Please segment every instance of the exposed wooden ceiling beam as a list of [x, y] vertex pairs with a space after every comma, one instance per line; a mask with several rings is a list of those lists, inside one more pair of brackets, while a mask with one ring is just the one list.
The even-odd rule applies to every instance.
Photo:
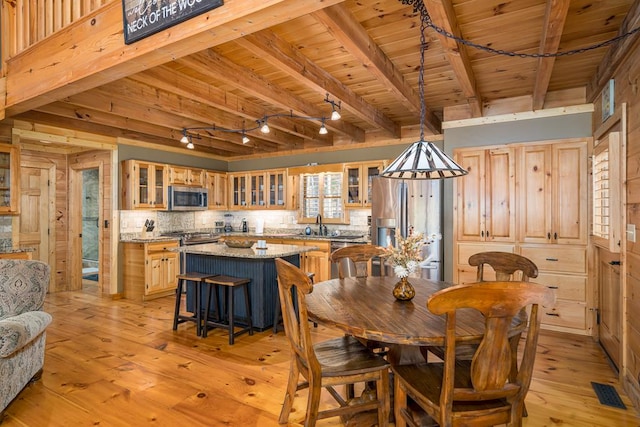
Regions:
[[[15, 117], [15, 119], [42, 124], [64, 127], [78, 131], [83, 131], [95, 134], [99, 134], [139, 141], [143, 143], [155, 144], [173, 149], [179, 148], [175, 140], [151, 135], [144, 135], [138, 132], [112, 126], [95, 123], [74, 117], [64, 117], [57, 114], [52, 114], [31, 110]], [[218, 155], [222, 158], [234, 156], [238, 154], [219, 149], [205, 149], [205, 151]], [[246, 154], [249, 155], [253, 152], [248, 148]], [[186, 153], [187, 149], [183, 148]]]
[[[323, 24], [332, 35], [378, 79], [386, 85], [411, 112], [420, 113], [421, 103], [418, 95], [406, 81], [400, 72], [382, 50], [374, 41], [346, 7], [342, 5], [337, 5], [320, 10], [312, 15]], [[428, 107], [425, 119], [425, 125], [435, 134], [441, 133], [440, 121]]]
[[[184, 98], [189, 98], [206, 105], [237, 115], [246, 119], [252, 124], [259, 118], [264, 115], [264, 106], [244, 99], [194, 78], [174, 71], [170, 67], [162, 66], [128, 77], [134, 81], [141, 82], [165, 91], [173, 93]], [[318, 128], [313, 128], [303, 121], [284, 118], [278, 118], [271, 121], [270, 126], [306, 139], [313, 139], [318, 137]], [[332, 135], [327, 135], [322, 139], [332, 143]]]
[[[210, 75], [217, 80], [233, 86], [265, 101], [298, 115], [314, 117], [322, 117], [325, 112], [295, 96], [288, 91], [276, 85], [250, 70], [235, 63], [209, 49], [204, 51], [176, 61], [179, 64], [205, 75]], [[364, 141], [364, 134], [363, 130], [342, 120], [335, 121], [327, 120], [324, 125], [329, 129], [347, 136], [356, 141]], [[266, 114], [272, 114], [278, 112], [269, 112]]]
[[[115, 100], [127, 106], [134, 100], [136, 105], [148, 109], [158, 110], [174, 116], [184, 119], [180, 128], [210, 126], [214, 125], [221, 128], [232, 129], [255, 128], [257, 123], [251, 122], [246, 125], [236, 116], [190, 99], [129, 79], [123, 79], [116, 82], [110, 83], [98, 89], [93, 89], [92, 93], [98, 94], [98, 97], [83, 98], [87, 103], [81, 105], [98, 109], [97, 100], [99, 98]], [[302, 138], [281, 131], [273, 128], [269, 134], [263, 134], [257, 131], [246, 132], [251, 138], [261, 141], [269, 141], [290, 148], [300, 145], [304, 142]], [[242, 144], [240, 133], [226, 132], [226, 138], [237, 143]], [[221, 130], [213, 133], [222, 137], [225, 133]], [[164, 126], [170, 125], [167, 121]], [[72, 103], [79, 104], [76, 100]], [[162, 121], [157, 125], [163, 125]], [[102, 108], [108, 107], [105, 104]]]
[[[61, 102], [56, 102], [40, 107], [35, 111], [100, 125], [123, 129], [166, 140], [171, 140], [174, 146], [179, 146], [180, 131], [175, 130], [142, 120], [130, 118], [74, 105], [69, 103]], [[224, 141], [213, 141], [207, 144], [209, 147], [221, 150], [230, 153], [240, 153], [247, 152], [246, 148], [239, 145]]]
[[8, 117], [101, 85], [202, 50], [208, 47], [231, 41], [243, 36], [302, 16], [319, 9], [339, 3], [344, 0], [226, 0], [224, 6], [194, 17], [185, 22], [128, 45], [124, 45], [122, 14], [122, 1], [112, 1], [72, 23], [7, 61], [6, 73], [7, 80], [6, 113]]
[[302, 84], [311, 88], [323, 96], [328, 92], [332, 96], [342, 102], [341, 106], [361, 119], [375, 126], [385, 130], [395, 137], [400, 137], [400, 126], [349, 88], [329, 73], [303, 55], [289, 43], [277, 36], [272, 30], [268, 29], [236, 40], [238, 44], [261, 58]]
[[[640, 32], [626, 38], [611, 46], [598, 66], [596, 72], [587, 86], [587, 101], [592, 102], [602, 90], [606, 82], [608, 82], [616, 71], [618, 67], [625, 57], [631, 52], [631, 48], [640, 37]], [[624, 34], [640, 25], [640, 0], [636, 0], [630, 9], [619, 29], [618, 35]]]
[[[468, 103], [473, 117], [482, 117], [482, 102], [475, 77], [467, 51], [464, 45], [453, 39], [436, 32], [442, 46], [448, 61], [466, 99]], [[452, 5], [451, 0], [425, 0], [424, 4], [427, 9], [432, 20], [435, 25], [456, 36], [462, 38], [462, 34], [458, 24], [456, 15]]]
[[[557, 53], [559, 48], [564, 26], [569, 9], [570, 4], [570, 0], [548, 0], [546, 6], [541, 42], [539, 48], [539, 53]], [[543, 108], [556, 57], [543, 57], [537, 59], [537, 72], [532, 96], [533, 100], [533, 110], [538, 110]]]

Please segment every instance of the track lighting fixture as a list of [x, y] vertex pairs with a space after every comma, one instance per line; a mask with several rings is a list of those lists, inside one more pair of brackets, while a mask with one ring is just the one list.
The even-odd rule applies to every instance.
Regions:
[[332, 112], [330, 118], [333, 121], [339, 120], [341, 117], [341, 115], [338, 110], [341, 109], [341, 101], [336, 102], [336, 101], [330, 99], [329, 97], [329, 93], [326, 93], [326, 97], [325, 97], [324, 101], [332, 105]]
[[324, 119], [322, 119], [322, 123], [320, 128], [319, 130], [319, 134], [322, 135], [326, 135], [328, 132], [327, 128], [325, 126]]
[[324, 101], [332, 106], [332, 111], [329, 118], [324, 116], [320, 117], [306, 116], [297, 115], [292, 112], [288, 113], [281, 113], [266, 115], [255, 121], [256, 125], [249, 128], [245, 127], [244, 122], [241, 129], [232, 129], [214, 126], [190, 127], [182, 129], [182, 135], [180, 142], [186, 144], [188, 149], [193, 149], [194, 145], [192, 141], [193, 136], [199, 139], [200, 135], [194, 131], [203, 130], [207, 130], [242, 134], [241, 142], [244, 144], [250, 143], [250, 139], [247, 133], [258, 130], [265, 135], [271, 131], [267, 121], [272, 118], [284, 117], [296, 119], [307, 120], [321, 123], [319, 134], [324, 135], [328, 134], [328, 130], [325, 124], [326, 120], [339, 120], [341, 116], [338, 110], [341, 108], [341, 101], [330, 100], [328, 92]]
[[261, 132], [265, 134], [269, 133], [270, 131], [270, 129], [267, 123], [267, 119], [266, 118], [261, 122], [263, 123], [260, 129]]

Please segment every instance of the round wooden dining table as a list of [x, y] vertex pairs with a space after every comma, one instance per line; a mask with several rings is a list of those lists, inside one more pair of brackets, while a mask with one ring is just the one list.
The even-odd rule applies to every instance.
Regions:
[[[419, 351], [420, 346], [444, 346], [445, 326], [445, 317], [431, 313], [426, 306], [428, 298], [437, 291], [454, 285], [453, 283], [415, 278], [408, 279], [417, 292], [411, 301], [397, 301], [391, 292], [398, 281], [398, 277], [386, 276], [378, 277], [333, 279], [315, 284], [311, 293], [306, 296], [307, 309], [310, 319], [324, 325], [338, 328], [351, 335], [388, 344], [390, 348], [390, 356], [393, 363], [415, 363], [425, 355]], [[456, 318], [457, 342], [478, 343], [483, 336], [484, 318], [478, 311], [471, 309], [463, 309], [458, 311]], [[526, 314], [524, 312], [513, 321], [511, 335], [522, 332], [526, 325]]]

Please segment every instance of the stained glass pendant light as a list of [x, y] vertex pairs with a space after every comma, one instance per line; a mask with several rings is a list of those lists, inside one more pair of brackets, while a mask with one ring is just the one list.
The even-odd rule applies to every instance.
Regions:
[[424, 93], [424, 53], [426, 44], [425, 35], [425, 26], [424, 8], [419, 8], [421, 13], [420, 64], [418, 83], [421, 109], [420, 116], [420, 140], [413, 143], [390, 164], [382, 171], [381, 176], [390, 178], [407, 179], [440, 179], [461, 176], [469, 173], [442, 151], [434, 143], [424, 140], [424, 127], [426, 112]]

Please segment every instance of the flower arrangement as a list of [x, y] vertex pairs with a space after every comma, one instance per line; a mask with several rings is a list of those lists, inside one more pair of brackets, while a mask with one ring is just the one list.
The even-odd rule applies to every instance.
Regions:
[[432, 240], [425, 241], [423, 234], [419, 233], [410, 235], [405, 238], [401, 237], [400, 233], [396, 231], [397, 241], [397, 247], [394, 247], [390, 244], [387, 248], [387, 263], [393, 266], [395, 275], [400, 278], [408, 277], [412, 273], [413, 273], [423, 259], [422, 254], [422, 249], [424, 245], [431, 243]]

